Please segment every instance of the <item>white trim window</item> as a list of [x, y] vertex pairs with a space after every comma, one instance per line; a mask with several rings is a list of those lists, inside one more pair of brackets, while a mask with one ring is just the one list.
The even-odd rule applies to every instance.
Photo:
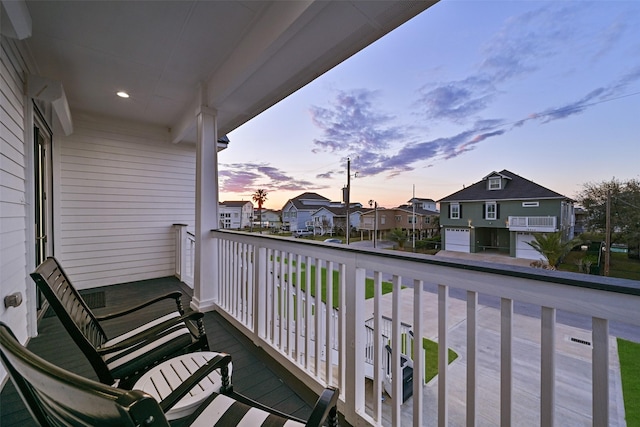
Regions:
[[502, 186], [502, 184], [501, 186], [502, 181], [500, 177], [492, 177], [488, 179], [488, 189], [491, 190], [500, 190]]
[[522, 202], [522, 207], [526, 208], [529, 207], [539, 207], [539, 202], [537, 201], [533, 201], [535, 202]]
[[460, 204], [458, 203], [452, 203], [450, 206], [450, 219], [460, 219]]
[[496, 220], [497, 218], [497, 206], [496, 202], [487, 202], [485, 205], [485, 219], [490, 220]]

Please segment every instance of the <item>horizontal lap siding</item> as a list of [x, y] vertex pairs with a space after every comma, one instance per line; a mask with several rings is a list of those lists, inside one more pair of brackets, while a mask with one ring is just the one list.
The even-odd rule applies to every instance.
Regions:
[[26, 66], [14, 42], [2, 36], [0, 47], [0, 295], [4, 296], [19, 291], [25, 299], [19, 307], [6, 308], [0, 303], [0, 321], [7, 323], [23, 343], [27, 337], [27, 321], [26, 310], [30, 303], [26, 301], [27, 271], [27, 196], [26, 192], [27, 148], [25, 144], [23, 78]]
[[191, 145], [170, 144], [167, 130], [94, 120], [75, 120], [73, 135], [57, 140], [60, 191], [57, 195], [60, 215], [57, 222], [56, 253], [76, 286], [80, 289], [173, 275], [175, 271], [175, 248], [173, 223], [195, 224], [195, 147]]

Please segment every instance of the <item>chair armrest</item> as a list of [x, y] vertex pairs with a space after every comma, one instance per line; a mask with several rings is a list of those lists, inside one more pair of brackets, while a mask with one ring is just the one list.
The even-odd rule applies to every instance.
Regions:
[[191, 312], [178, 317], [176, 317], [169, 319], [150, 328], [141, 333], [132, 336], [117, 343], [110, 346], [104, 346], [97, 349], [97, 352], [102, 355], [108, 354], [129, 348], [134, 345], [138, 344], [156, 336], [161, 332], [172, 326], [182, 323], [184, 323], [189, 320], [199, 320], [203, 318], [204, 314], [200, 312]]
[[[334, 418], [337, 417], [337, 410], [336, 405], [340, 394], [338, 389], [330, 386], [324, 390], [318, 399], [307, 422], [306, 426], [320, 426], [324, 425], [326, 419], [330, 416]], [[335, 418], [333, 422], [336, 422]], [[329, 425], [333, 425], [330, 422]]]
[[226, 381], [228, 387], [228, 366], [232, 360], [231, 355], [222, 353], [220, 353], [208, 361], [189, 377], [186, 381], [181, 384], [164, 399], [159, 404], [164, 413], [165, 413], [169, 410], [177, 403], [194, 387], [203, 379], [217, 369], [221, 369], [223, 384], [224, 389]]
[[180, 311], [181, 307], [180, 299], [183, 294], [179, 291], [174, 291], [157, 297], [138, 305], [129, 307], [118, 311], [98, 316], [95, 316], [98, 321], [108, 320], [126, 315], [134, 312], [163, 300], [168, 299], [175, 299]]

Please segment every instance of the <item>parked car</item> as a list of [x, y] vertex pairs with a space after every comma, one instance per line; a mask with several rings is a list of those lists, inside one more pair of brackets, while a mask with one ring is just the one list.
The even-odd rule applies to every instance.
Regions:
[[296, 237], [311, 236], [314, 234], [313, 231], [307, 230], [297, 230], [293, 232], [293, 236]]
[[329, 239], [325, 239], [324, 242], [331, 243], [337, 243], [341, 244], [342, 242], [342, 240], [337, 238], [327, 238]]

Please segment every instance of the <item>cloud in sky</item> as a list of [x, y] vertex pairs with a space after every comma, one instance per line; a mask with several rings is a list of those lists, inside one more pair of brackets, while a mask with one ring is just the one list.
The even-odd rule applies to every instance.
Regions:
[[[578, 46], [596, 60], [612, 50], [628, 27], [620, 16], [613, 22], [596, 29], [591, 25], [583, 26], [594, 32], [588, 38], [577, 23], [588, 6], [573, 3], [547, 5], [511, 18], [481, 47], [479, 54], [482, 59], [461, 79], [426, 83], [416, 91], [416, 98], [412, 105], [419, 116], [419, 122], [443, 122], [461, 128], [455, 135], [426, 138], [416, 130], [418, 126], [401, 123], [399, 118], [383, 111], [380, 103], [374, 102], [379, 92], [363, 89], [339, 92], [329, 107], [311, 106], [312, 121], [322, 133], [322, 137], [314, 139], [314, 152], [327, 151], [354, 157], [354, 165], [360, 173], [368, 175], [387, 174], [391, 176], [414, 169], [417, 163], [452, 159], [472, 150], [479, 144], [504, 134], [535, 119], [541, 124], [568, 118], [584, 112], [592, 106], [625, 93], [630, 84], [640, 81], [640, 66], [630, 70], [616, 80], [585, 89], [584, 94], [555, 107], [544, 108], [516, 121], [493, 117], [485, 117], [493, 103], [508, 92], [509, 86], [549, 65], [554, 58], [562, 59], [571, 53], [566, 50]], [[600, 38], [596, 44], [596, 31]]]
[[310, 111], [313, 123], [322, 131], [323, 137], [312, 141], [316, 147], [313, 151], [319, 150], [337, 152], [358, 152], [362, 150], [379, 152], [388, 148], [391, 141], [402, 139], [405, 135], [402, 127], [392, 124], [396, 118], [373, 108], [377, 92], [364, 89], [349, 91], [339, 91], [336, 96], [330, 108], [311, 106]]
[[253, 194], [258, 188], [267, 190], [268, 192], [279, 190], [305, 191], [310, 188], [325, 188], [309, 181], [297, 179], [272, 166], [266, 164], [250, 163], [237, 164], [222, 164], [219, 172], [220, 188], [221, 192], [227, 192]]
[[473, 115], [486, 109], [495, 94], [495, 88], [490, 79], [482, 76], [471, 76], [463, 80], [447, 82], [423, 87], [418, 91], [420, 95], [414, 104], [426, 119], [444, 119], [459, 123], [468, 121]]

